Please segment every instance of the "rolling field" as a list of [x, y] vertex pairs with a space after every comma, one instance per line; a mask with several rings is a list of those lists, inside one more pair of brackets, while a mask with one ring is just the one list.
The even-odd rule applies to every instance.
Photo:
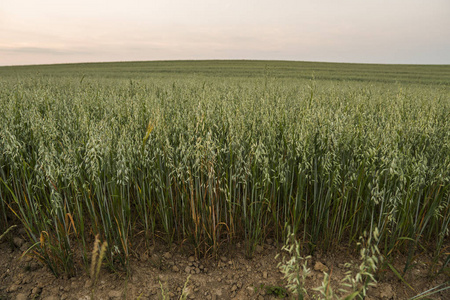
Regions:
[[127, 268], [131, 254], [156, 239], [169, 243], [184, 242], [191, 244], [200, 256], [216, 255], [225, 244], [242, 242], [248, 255], [252, 255], [257, 245], [267, 238], [284, 241], [287, 225], [295, 232], [305, 252], [333, 250], [342, 243], [353, 245], [363, 233], [378, 228], [380, 234], [379, 247], [385, 258], [398, 251], [411, 256], [423, 248], [432, 249], [436, 258], [446, 256], [449, 265], [448, 245], [450, 218], [450, 66], [339, 64], [275, 61], [171, 61], [6, 67], [0, 68], [0, 234], [15, 223], [23, 223], [32, 246], [30, 252], [47, 264], [56, 275], [74, 273], [74, 264], [81, 260], [88, 267], [94, 236], [108, 243], [105, 260], [111, 268]]

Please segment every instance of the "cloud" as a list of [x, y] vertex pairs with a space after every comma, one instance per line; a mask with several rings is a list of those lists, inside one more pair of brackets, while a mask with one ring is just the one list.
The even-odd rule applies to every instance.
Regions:
[[34, 47], [0, 47], [0, 53], [13, 54], [22, 55], [20, 54], [25, 54], [29, 55], [36, 54], [43, 55], [41, 54], [50, 55], [66, 55], [83, 54], [87, 54], [90, 52], [77, 50], [69, 49], [58, 49], [54, 48]]

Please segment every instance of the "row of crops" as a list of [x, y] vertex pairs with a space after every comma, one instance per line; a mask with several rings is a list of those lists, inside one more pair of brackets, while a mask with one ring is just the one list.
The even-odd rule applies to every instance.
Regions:
[[450, 217], [450, 94], [448, 86], [293, 79], [279, 79], [269, 76], [247, 79], [194, 77], [133, 79], [112, 78], [48, 77], [37, 75], [9, 77], [0, 81], [0, 232], [16, 221], [23, 223], [32, 246], [30, 252], [47, 264], [55, 274], [73, 274], [78, 260], [88, 266], [94, 235], [108, 242], [106, 260], [111, 268], [127, 268], [129, 260], [138, 247], [148, 247], [155, 241], [190, 243], [199, 255], [215, 255], [225, 244], [243, 242], [250, 257], [257, 244], [269, 237], [282, 241], [288, 224], [293, 229], [306, 251], [335, 249], [338, 244], [353, 244], [365, 230], [372, 232], [376, 226], [380, 232], [380, 248], [387, 257], [395, 251], [410, 253], [431, 246], [436, 257], [442, 256], [448, 241]]

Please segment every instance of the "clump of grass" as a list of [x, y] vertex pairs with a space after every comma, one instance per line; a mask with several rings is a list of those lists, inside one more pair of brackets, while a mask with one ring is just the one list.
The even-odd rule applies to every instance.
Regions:
[[[442, 256], [450, 222], [450, 144], [449, 91], [437, 82], [426, 82], [430, 86], [361, 81], [324, 81], [317, 73], [314, 80], [294, 78], [277, 78], [262, 69], [261, 75], [247, 79], [226, 77], [219, 73], [206, 77], [163, 77], [150, 81], [139, 78], [123, 80], [114, 73], [92, 73], [87, 81], [63, 72], [66, 76], [29, 76], [21, 71], [19, 77], [6, 76], [0, 79], [0, 223], [4, 232], [10, 212], [23, 223], [36, 256], [49, 266], [56, 275], [75, 273], [74, 255], [81, 252], [85, 267], [89, 268], [89, 240], [92, 234], [102, 236], [110, 247], [104, 258], [110, 268], [129, 270], [130, 255], [137, 246], [136, 239], [142, 232], [148, 246], [157, 237], [168, 242], [190, 240], [199, 254], [205, 256], [217, 253], [223, 244], [243, 240], [249, 257], [266, 236], [282, 237], [287, 223], [309, 249], [329, 250], [348, 238], [349, 243], [355, 243], [368, 225], [379, 228], [379, 238], [386, 256], [395, 251], [408, 251], [409, 261], [422, 241], [433, 243], [436, 247], [435, 257]], [[359, 74], [342, 72], [342, 78], [360, 78]], [[380, 66], [376, 73], [384, 80], [390, 76], [381, 76], [384, 69]]]
[[[185, 282], [184, 283], [180, 297], [177, 299], [181, 300], [185, 300], [188, 298], [189, 294], [189, 292], [187, 288], [188, 286], [189, 280], [191, 275], [188, 275]], [[163, 300], [167, 299], [169, 298], [167, 294], [170, 292], [164, 288], [160, 280], [159, 282], [161, 292], [161, 296]]]
[[[362, 236], [357, 244], [360, 248], [360, 255], [361, 263], [358, 267], [350, 263], [345, 264], [347, 268], [352, 268], [357, 267], [357, 271], [355, 275], [353, 270], [348, 271], [341, 283], [339, 291], [347, 296], [340, 298], [334, 291], [331, 285], [331, 275], [324, 271], [324, 277], [321, 286], [311, 289], [321, 294], [319, 299], [332, 300], [337, 299], [348, 300], [357, 298], [362, 299], [367, 296], [368, 288], [376, 286], [376, 282], [375, 275], [379, 265], [383, 260], [382, 256], [377, 246], [379, 237], [379, 233], [376, 227], [372, 234], [368, 237], [366, 233]], [[284, 259], [278, 265], [284, 276], [287, 281], [287, 289], [293, 293], [299, 299], [304, 299], [308, 294], [305, 284], [307, 276], [310, 274], [310, 269], [306, 268], [309, 257], [303, 258], [300, 253], [300, 246], [298, 241], [288, 228], [288, 238], [282, 249], [288, 252], [290, 256], [289, 260]]]
[[274, 297], [281, 298], [286, 298], [288, 295], [287, 291], [284, 287], [280, 286], [265, 285], [264, 287], [266, 294], [276, 296]]
[[[296, 238], [294, 233], [292, 233], [290, 228], [288, 225], [287, 230], [287, 237], [285, 243], [286, 244], [282, 247], [282, 251], [286, 251], [289, 255], [290, 259], [288, 260], [283, 256], [281, 261], [278, 266], [283, 274], [288, 283], [286, 286], [289, 291], [297, 296], [298, 299], [304, 299], [304, 297], [308, 295], [305, 285], [306, 279], [309, 274], [310, 274], [310, 270], [307, 266], [308, 261], [311, 257], [310, 256], [304, 257], [300, 254], [301, 250], [300, 244]], [[276, 257], [278, 257], [278, 253]]]
[[342, 298], [336, 296], [330, 284], [330, 275], [324, 271], [324, 277], [321, 287], [315, 288], [325, 300], [339, 299], [348, 300], [357, 298], [360, 299], [364, 299], [367, 295], [368, 287], [375, 287], [377, 281], [375, 277], [378, 267], [382, 263], [383, 258], [377, 246], [379, 239], [379, 232], [377, 228], [375, 228], [372, 234], [368, 237], [366, 232], [361, 236], [357, 246], [360, 247], [360, 258], [361, 262], [359, 266], [356, 266], [350, 263], [344, 264], [348, 268], [352, 268], [357, 267], [356, 275], [352, 270], [347, 271], [345, 276], [341, 283], [339, 291], [347, 295]]
[[[352, 295], [356, 293], [360, 299], [364, 299], [366, 297], [369, 287], [375, 287], [377, 282], [375, 276], [379, 267], [379, 265], [383, 263], [383, 257], [380, 252], [378, 247], [379, 237], [379, 233], [378, 228], [375, 228], [372, 234], [368, 237], [366, 232], [360, 237], [360, 241], [356, 244], [360, 247], [360, 257], [361, 263], [357, 270], [356, 275], [352, 276], [351, 270], [346, 273], [346, 277], [342, 280], [345, 282], [344, 287], [350, 288]], [[351, 264], [347, 264], [348, 267], [351, 267]]]

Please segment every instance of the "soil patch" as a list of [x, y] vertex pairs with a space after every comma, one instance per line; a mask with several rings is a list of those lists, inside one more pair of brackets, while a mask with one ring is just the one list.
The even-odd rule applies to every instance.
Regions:
[[[281, 247], [269, 239], [265, 244], [258, 246], [254, 258], [246, 259], [244, 247], [238, 243], [216, 259], [198, 259], [175, 245], [170, 248], [160, 245], [153, 246], [151, 251], [133, 255], [131, 262], [131, 275], [127, 277], [120, 273], [111, 273], [103, 268], [95, 285], [84, 269], [77, 270], [77, 276], [70, 278], [57, 278], [44, 266], [27, 256], [20, 258], [28, 246], [23, 236], [16, 229], [11, 236], [0, 242], [0, 299], [72, 299], [77, 300], [100, 299], [178, 299], [184, 290], [189, 299], [279, 299], [283, 297], [288, 299], [292, 297], [284, 288], [286, 282], [277, 266], [281, 259], [274, 257], [281, 252]], [[441, 274], [437, 276], [431, 276], [432, 258], [426, 254], [422, 254], [414, 259], [414, 263], [403, 279], [412, 287], [407, 286], [390, 268], [381, 269], [376, 287], [370, 289], [367, 299], [407, 299], [450, 280], [448, 274]], [[324, 277], [323, 270], [331, 273], [330, 281], [336, 293], [339, 284], [348, 268], [344, 264], [352, 261], [359, 264], [359, 260], [353, 249], [342, 248], [338, 251], [326, 254], [316, 253], [309, 262], [311, 273], [306, 280], [308, 290], [321, 285]], [[403, 270], [406, 258], [400, 255], [393, 260], [393, 266], [398, 270]], [[429, 297], [429, 299], [450, 299], [450, 289]], [[311, 291], [306, 299], [313, 299], [315, 294]]]

